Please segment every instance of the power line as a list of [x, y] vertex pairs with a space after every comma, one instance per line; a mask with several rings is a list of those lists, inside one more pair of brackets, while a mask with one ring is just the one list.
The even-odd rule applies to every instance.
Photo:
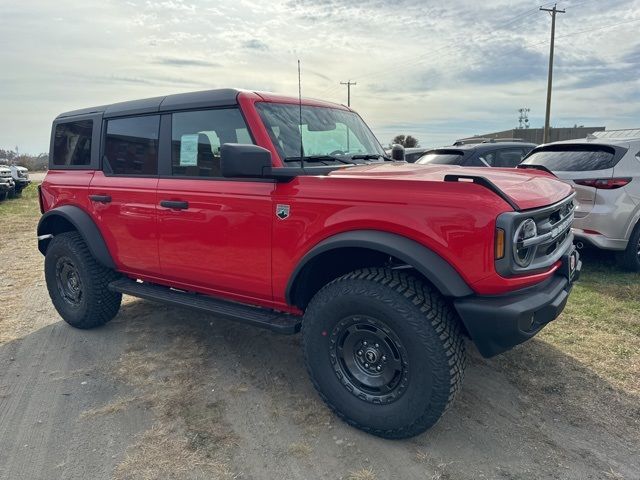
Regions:
[[545, 11], [550, 13], [552, 18], [551, 35], [548, 76], [546, 105], [545, 122], [543, 139], [543, 143], [549, 143], [549, 138], [550, 113], [551, 103], [552, 82], [553, 68], [554, 47], [555, 35], [555, 31], [556, 15], [559, 13], [566, 13], [566, 11], [557, 9], [556, 5], [551, 9], [540, 7], [540, 11]]

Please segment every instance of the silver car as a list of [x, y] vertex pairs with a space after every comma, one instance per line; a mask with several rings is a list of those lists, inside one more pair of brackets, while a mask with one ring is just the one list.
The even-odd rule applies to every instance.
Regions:
[[550, 170], [560, 178], [572, 183], [577, 193], [576, 198], [577, 202], [573, 230], [578, 247], [587, 244], [603, 249], [618, 251], [617, 257], [621, 266], [634, 271], [640, 271], [640, 129], [630, 130], [616, 130], [596, 132], [585, 139], [559, 142], [539, 146], [526, 157], [522, 164], [540, 165]]

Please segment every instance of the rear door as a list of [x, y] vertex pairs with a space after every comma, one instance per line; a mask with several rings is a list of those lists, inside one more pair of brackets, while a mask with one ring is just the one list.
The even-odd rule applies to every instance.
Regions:
[[271, 197], [275, 184], [269, 180], [243, 180], [222, 178], [220, 171], [220, 146], [225, 143], [253, 143], [242, 115], [237, 107], [177, 112], [163, 116], [163, 125], [168, 124], [166, 136], [164, 126], [162, 142], [170, 144], [171, 155], [166, 160], [158, 186], [159, 252], [163, 277], [184, 288], [247, 302], [272, 301], [271, 274], [271, 229], [274, 216]]
[[93, 215], [119, 270], [132, 274], [155, 276], [160, 273], [158, 254], [158, 240], [156, 208], [156, 191], [158, 180], [158, 152], [160, 119], [159, 115], [146, 115], [105, 120], [103, 142], [102, 170], [95, 173], [90, 184], [89, 195]]
[[553, 144], [535, 149], [526, 159], [523, 163], [541, 165], [546, 167], [560, 178], [571, 183], [575, 187], [577, 204], [575, 214], [576, 218], [584, 217], [593, 209], [597, 193], [595, 186], [585, 185], [584, 182], [576, 183], [577, 180], [611, 179], [614, 174], [614, 166], [625, 152], [606, 145], [577, 143], [575, 144]]

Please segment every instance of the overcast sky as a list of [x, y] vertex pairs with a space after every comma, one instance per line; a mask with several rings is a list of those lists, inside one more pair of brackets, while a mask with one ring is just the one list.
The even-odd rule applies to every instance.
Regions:
[[[524, 0], [405, 0], [292, 0], [288, 1], [206, 0], [0, 0], [0, 148], [20, 148], [21, 153], [47, 152], [51, 120], [62, 111], [130, 99], [222, 87], [238, 87], [297, 95], [297, 58], [302, 60], [303, 95], [346, 103], [346, 88], [338, 83], [349, 79], [358, 83], [352, 89], [352, 107], [362, 115], [385, 146], [395, 134], [415, 134], [424, 146], [447, 144], [460, 137], [516, 127], [519, 107], [530, 107], [531, 127], [543, 126], [550, 27], [550, 16], [538, 10], [539, 2]], [[568, 0], [557, 4], [568, 12], [558, 16], [552, 121], [553, 126], [605, 125], [609, 128], [640, 127], [640, 0]]]

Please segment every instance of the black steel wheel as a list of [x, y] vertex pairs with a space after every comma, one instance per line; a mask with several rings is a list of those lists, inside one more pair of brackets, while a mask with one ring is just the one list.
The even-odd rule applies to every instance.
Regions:
[[72, 306], [76, 307], [80, 306], [82, 299], [82, 282], [77, 268], [68, 256], [58, 257], [56, 264], [56, 283], [61, 297]]
[[397, 400], [407, 388], [409, 370], [408, 355], [398, 336], [382, 321], [366, 315], [356, 315], [342, 319], [332, 331], [329, 352], [336, 375], [340, 378], [351, 393], [369, 403], [387, 403]]
[[434, 425], [451, 404], [461, 384], [465, 363], [465, 350], [457, 315], [436, 290], [404, 272], [380, 268], [373, 268], [354, 271], [329, 283], [314, 296], [306, 310], [302, 325], [303, 342], [306, 365], [313, 383], [321, 397], [336, 414], [351, 425], [373, 434], [387, 438], [405, 438], [419, 434]]

